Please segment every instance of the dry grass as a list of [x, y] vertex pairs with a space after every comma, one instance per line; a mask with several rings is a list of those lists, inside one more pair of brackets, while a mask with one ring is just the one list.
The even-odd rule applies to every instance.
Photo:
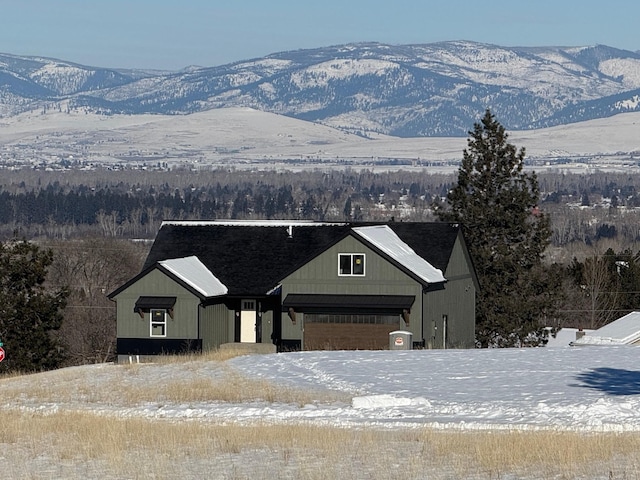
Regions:
[[392, 478], [540, 478], [544, 479], [603, 478], [639, 478], [640, 436], [636, 434], [604, 434], [590, 435], [562, 432], [444, 432], [427, 429], [394, 431], [329, 428], [306, 425], [283, 426], [279, 425], [225, 426], [194, 422], [173, 423], [149, 420], [104, 418], [90, 414], [66, 413], [44, 416], [5, 412], [0, 414], [3, 429], [0, 444], [0, 465], [6, 478], [59, 478], [203, 478], [288, 478], [322, 480], [341, 478], [385, 479]]
[[[196, 361], [209, 361], [222, 362], [240, 356], [252, 353], [244, 347], [230, 345], [223, 348], [215, 349], [200, 353], [194, 353], [192, 352], [179, 355], [166, 355], [157, 357], [156, 363], [182, 363]], [[260, 344], [255, 344], [256, 348], [260, 346]]]
[[[318, 403], [337, 402], [350, 403], [351, 397], [341, 392], [313, 391], [302, 389], [289, 388], [263, 380], [242, 375], [226, 365], [224, 361], [247, 352], [240, 350], [217, 350], [204, 355], [165, 356], [159, 358], [157, 365], [180, 365], [182, 375], [168, 376], [160, 382], [142, 382], [136, 381], [144, 369], [152, 366], [148, 364], [126, 364], [111, 366], [121, 370], [119, 382], [115, 389], [97, 388], [92, 381], [91, 372], [68, 369], [25, 376], [31, 379], [28, 390], [23, 389], [23, 384], [9, 381], [21, 378], [17, 374], [0, 378], [0, 386], [3, 392], [2, 399], [6, 402], [28, 398], [41, 403], [66, 403], [79, 400], [89, 403], [100, 403], [117, 404], [127, 407], [145, 402], [188, 403], [211, 402], [240, 402], [261, 401], [302, 405]], [[213, 362], [219, 365], [216, 376], [188, 375], [192, 370], [196, 370], [202, 363]], [[38, 381], [38, 376], [54, 376], [56, 381]]]
[[337, 401], [350, 402], [350, 397], [343, 393], [316, 392], [279, 386], [264, 380], [249, 378], [230, 369], [223, 368], [222, 378], [210, 378], [206, 377], [182, 379], [171, 378], [160, 384], [129, 384], [119, 390], [119, 395], [128, 403], [161, 401], [174, 403], [225, 402], [230, 402], [234, 403], [256, 401], [264, 401], [272, 403], [290, 403], [302, 406], [307, 404], [333, 402]]
[[623, 434], [609, 433], [590, 434], [561, 431], [489, 431], [487, 432], [425, 432], [425, 441], [434, 447], [436, 457], [448, 456], [458, 472], [468, 474], [464, 466], [464, 461], [469, 460], [474, 469], [483, 473], [484, 478], [501, 478], [508, 474], [521, 478], [523, 474], [531, 478], [586, 478], [640, 478], [640, 434], [634, 433]]

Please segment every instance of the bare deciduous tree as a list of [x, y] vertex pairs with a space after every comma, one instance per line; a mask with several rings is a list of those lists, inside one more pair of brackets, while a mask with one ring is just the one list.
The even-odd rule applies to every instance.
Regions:
[[51, 243], [55, 259], [50, 272], [51, 281], [59, 285], [70, 286], [70, 295], [60, 332], [60, 338], [65, 346], [70, 364], [79, 364], [103, 362], [111, 359], [115, 353], [116, 325], [115, 305], [107, 298], [107, 294], [139, 272], [147, 250], [143, 245], [121, 240], [99, 238]]

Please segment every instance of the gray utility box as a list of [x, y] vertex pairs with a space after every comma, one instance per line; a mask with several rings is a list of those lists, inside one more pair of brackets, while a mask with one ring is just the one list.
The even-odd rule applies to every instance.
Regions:
[[412, 333], [408, 331], [394, 331], [389, 333], [389, 350], [412, 350]]

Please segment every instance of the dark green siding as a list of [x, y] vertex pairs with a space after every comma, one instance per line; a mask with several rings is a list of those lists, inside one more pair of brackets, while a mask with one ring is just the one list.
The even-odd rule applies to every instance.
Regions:
[[[398, 314], [398, 327], [412, 332], [415, 340], [420, 340], [422, 336], [422, 326], [420, 320], [422, 313], [421, 300], [422, 285], [397, 267], [353, 237], [346, 238], [323, 253], [287, 277], [282, 283], [282, 298], [291, 293], [320, 294], [398, 295], [413, 295], [416, 299], [411, 311], [411, 321], [409, 326], [405, 325]], [[342, 253], [365, 253], [365, 276], [338, 276], [338, 255]], [[288, 316], [283, 314], [283, 339], [302, 339], [302, 315], [298, 314], [298, 322], [294, 326]]]
[[173, 311], [173, 318], [167, 318], [166, 339], [198, 339], [198, 307], [201, 300], [192, 293], [158, 270], [153, 270], [145, 276], [117, 295], [115, 299], [117, 303], [117, 338], [150, 338], [150, 317], [149, 312], [145, 313], [144, 318], [134, 311], [135, 304], [139, 297], [148, 295], [159, 296], [176, 296], [176, 301]]
[[[453, 250], [445, 275], [447, 279], [444, 290], [426, 293], [423, 300], [425, 304], [425, 340], [427, 348], [473, 348], [475, 341], [475, 307], [476, 285], [469, 259], [464, 250], [460, 236]], [[445, 315], [446, 317], [446, 333], [445, 330]]]
[[[411, 309], [410, 324], [406, 325], [399, 317], [399, 328], [412, 332], [414, 342], [424, 342], [426, 348], [473, 348], [475, 335], [475, 302], [476, 284], [469, 258], [465, 251], [460, 235], [452, 252], [445, 275], [448, 281], [444, 285], [444, 289], [423, 291], [423, 285], [403, 271], [353, 237], [346, 238], [286, 278], [282, 283], [282, 295], [284, 299], [290, 293], [323, 294], [408, 295], [414, 295], [416, 300]], [[338, 257], [339, 253], [365, 253], [365, 277], [344, 277], [338, 275]], [[303, 315], [298, 312], [295, 326], [287, 315], [283, 315], [282, 338], [301, 340], [304, 326]]]
[[273, 321], [274, 323], [274, 316], [272, 311], [262, 312], [261, 323], [261, 332], [262, 342], [260, 343], [265, 343], [269, 344], [273, 343], [272, 335], [274, 330]]
[[200, 308], [200, 337], [203, 342], [203, 351], [217, 349], [221, 344], [226, 343], [233, 342], [233, 324], [234, 312], [229, 310], [224, 304], [220, 304]]

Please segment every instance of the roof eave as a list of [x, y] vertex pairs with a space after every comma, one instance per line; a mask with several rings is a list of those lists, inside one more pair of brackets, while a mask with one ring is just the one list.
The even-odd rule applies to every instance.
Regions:
[[430, 282], [414, 272], [379, 248], [376, 245], [365, 238], [359, 235], [352, 230], [350, 230], [348, 234], [368, 247], [384, 258], [390, 263], [421, 284], [426, 289], [433, 285], [438, 285], [446, 283], [447, 279], [443, 277], [443, 281], [439, 282]]

